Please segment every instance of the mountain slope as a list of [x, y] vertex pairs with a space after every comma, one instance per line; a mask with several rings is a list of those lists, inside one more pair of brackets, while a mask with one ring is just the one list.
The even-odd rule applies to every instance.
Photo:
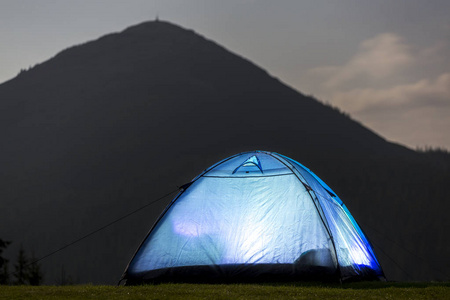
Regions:
[[[377, 251], [388, 277], [392, 279], [405, 279], [406, 275], [388, 257], [394, 258], [413, 279], [443, 279], [434, 266], [450, 267], [450, 242], [444, 230], [449, 224], [444, 211], [450, 207], [445, 197], [445, 187], [450, 177], [448, 154], [436, 159], [389, 142], [336, 110], [290, 88], [255, 65], [191, 31], [166, 22], [147, 22], [64, 51], [0, 86], [1, 189], [0, 237], [12, 240], [17, 246], [21, 243], [42, 255], [182, 185], [214, 162], [235, 153], [255, 149], [275, 151], [296, 159], [313, 170], [338, 193], [373, 241], [376, 249], [378, 243], [388, 256]], [[63, 251], [43, 262], [49, 283], [56, 280], [62, 267], [79, 282], [115, 282], [139, 243], [167, 202], [169, 198], [77, 245]], [[416, 251], [425, 262], [414, 262], [418, 259], [396, 245]]]

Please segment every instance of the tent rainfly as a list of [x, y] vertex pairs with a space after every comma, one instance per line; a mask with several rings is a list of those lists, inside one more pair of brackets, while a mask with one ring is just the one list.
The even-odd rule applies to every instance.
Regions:
[[339, 197], [318, 177], [307, 168], [294, 160], [280, 154], [264, 151], [253, 151], [238, 154], [225, 159], [208, 168], [183, 188], [162, 213], [138, 249], [122, 276], [121, 283], [128, 285], [169, 281], [174, 282], [233, 282], [297, 280], [331, 280], [342, 281], [365, 280], [385, 280], [384, 273], [366, 236]]

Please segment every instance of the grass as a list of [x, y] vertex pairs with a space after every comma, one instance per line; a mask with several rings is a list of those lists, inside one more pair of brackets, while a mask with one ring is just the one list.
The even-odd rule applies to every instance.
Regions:
[[0, 299], [450, 299], [450, 283], [408, 283], [371, 282], [367, 283], [350, 283], [341, 285], [333, 284], [240, 284], [219, 285], [205, 284], [165, 284], [127, 287], [88, 285], [60, 286], [0, 286]]

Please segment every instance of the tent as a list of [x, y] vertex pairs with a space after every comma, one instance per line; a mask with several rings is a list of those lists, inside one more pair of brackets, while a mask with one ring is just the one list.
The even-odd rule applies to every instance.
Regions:
[[367, 238], [344, 204], [329, 186], [307, 168], [294, 160], [280, 154], [264, 151], [253, 151], [238, 154], [222, 160], [204, 171], [181, 189], [180, 193], [173, 199], [151, 229], [125, 270], [121, 282], [127, 284], [137, 284], [168, 281], [173, 282], [227, 282], [301, 280], [375, 280], [384, 279], [384, 273]]

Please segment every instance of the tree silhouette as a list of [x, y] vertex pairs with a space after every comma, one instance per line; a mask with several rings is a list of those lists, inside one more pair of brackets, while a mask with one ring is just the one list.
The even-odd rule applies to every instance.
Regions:
[[34, 262], [37, 260], [33, 253], [29, 261], [33, 262], [29, 265], [29, 276], [28, 280], [30, 285], [39, 285], [41, 284], [43, 280], [43, 275], [40, 266], [37, 262]]
[[9, 281], [8, 260], [3, 257], [2, 255], [4, 248], [5, 250], [10, 243], [11, 245], [11, 242], [9, 241], [5, 241], [1, 239], [0, 240], [0, 284], [7, 284], [10, 282]]
[[14, 284], [19, 285], [23, 285], [28, 283], [29, 281], [29, 269], [28, 262], [29, 262], [22, 245], [21, 244], [19, 251], [16, 264], [14, 265], [15, 269], [13, 273], [14, 279], [15, 277]]

